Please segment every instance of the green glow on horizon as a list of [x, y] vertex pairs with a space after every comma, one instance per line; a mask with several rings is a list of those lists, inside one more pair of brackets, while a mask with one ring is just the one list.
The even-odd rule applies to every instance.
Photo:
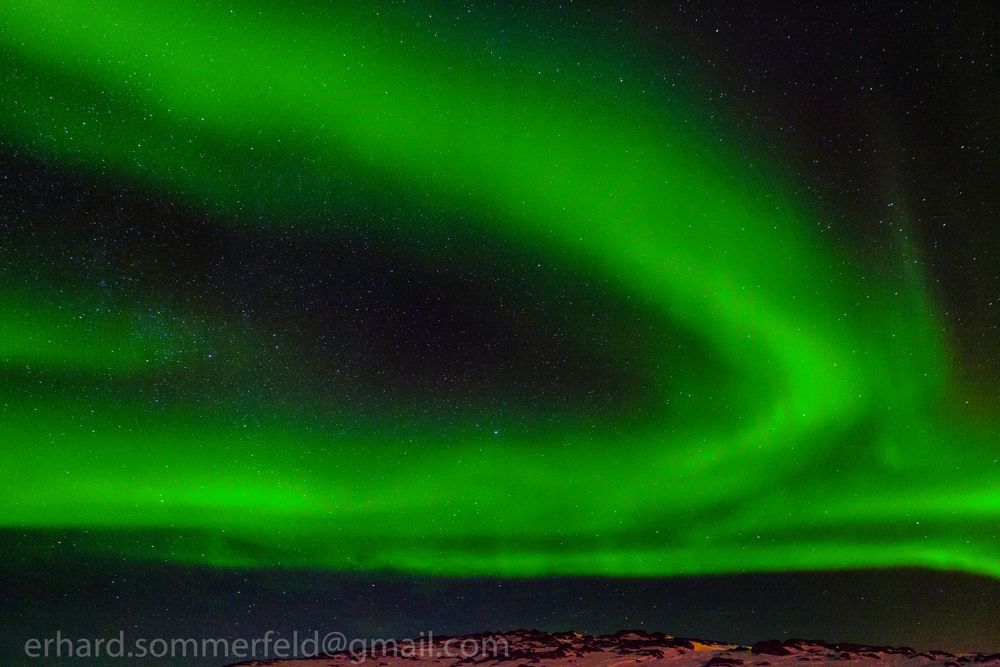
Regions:
[[[210, 9], [188, 2], [100, 3], [63, 0], [50, 3], [3, 3], [2, 52], [14, 63], [2, 80], [4, 142], [60, 164], [158, 189], [240, 224], [322, 235], [336, 212], [350, 210], [379, 225], [381, 210], [449, 210], [453, 218], [411, 217], [398, 242], [436, 238], [457, 222], [602, 272], [625, 292], [704, 341], [734, 373], [719, 399], [734, 402], [731, 419], [677, 424], [657, 414], [626, 430], [594, 432], [535, 423], [500, 441], [469, 424], [446, 427], [389, 414], [355, 415], [347, 400], [341, 413], [318, 416], [295, 410], [296, 396], [264, 408], [235, 392], [208, 406], [193, 400], [157, 409], [111, 390], [78, 397], [69, 387], [38, 400], [22, 398], [14, 369], [26, 365], [124, 382], [187, 356], [183, 314], [156, 303], [154, 319], [119, 304], [102, 325], [64, 315], [96, 303], [94, 295], [67, 296], [4, 274], [13, 286], [0, 295], [0, 373], [12, 376], [1, 412], [0, 526], [99, 530], [92, 546], [133, 556], [217, 565], [388, 568], [445, 574], [528, 575], [555, 574], [664, 575], [766, 570], [915, 565], [1000, 575], [1000, 500], [995, 421], [956, 417], [946, 341], [922, 279], [898, 257], [897, 268], [872, 271], [814, 228], [823, 213], [790, 194], [776, 167], [750, 167], [688, 100], [676, 101], [565, 33], [541, 47], [522, 36], [491, 51], [475, 39], [482, 26], [417, 27], [415, 15], [346, 4], [319, 17], [293, 11]], [[208, 336], [226, 340], [223, 324], [207, 322]], [[645, 355], [669, 366], [669, 352], [651, 349]], [[700, 378], [695, 394], [712, 394], [709, 380]], [[261, 412], [251, 427], [241, 421], [248, 410]], [[235, 344], [253, 350], [252, 331]], [[148, 532], [142, 549], [129, 531]]]

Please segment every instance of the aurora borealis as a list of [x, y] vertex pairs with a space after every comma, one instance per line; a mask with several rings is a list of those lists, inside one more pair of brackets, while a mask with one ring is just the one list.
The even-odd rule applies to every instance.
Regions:
[[149, 0], [140, 4], [62, 0], [49, 3], [3, 2], [2, 140], [7, 178], [36, 184], [3, 197], [0, 253], [1, 523], [10, 530], [82, 530], [81, 548], [127, 559], [219, 567], [288, 567], [473, 576], [655, 576], [922, 566], [1000, 578], [1000, 414], [992, 382], [973, 382], [961, 362], [943, 298], [927, 275], [908, 196], [887, 194], [884, 235], [865, 249], [828, 230], [837, 206], [801, 185], [781, 161], [782, 151], [716, 117], [692, 82], [708, 73], [678, 45], [654, 64], [642, 43], [606, 39], [598, 10], [567, 24], [548, 11], [453, 9], [350, 3], [318, 8], [295, 2], [230, 6]]

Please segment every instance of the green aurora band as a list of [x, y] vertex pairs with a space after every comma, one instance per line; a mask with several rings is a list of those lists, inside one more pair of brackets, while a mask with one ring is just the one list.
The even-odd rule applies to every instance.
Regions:
[[[177, 0], [135, 3], [60, 0], [3, 3], [3, 143], [58, 165], [164, 192], [235, 226], [324, 237], [347, 215], [364, 220], [432, 263], [439, 239], [463, 233], [509, 242], [601, 277], [705, 346], [725, 372], [692, 365], [678, 390], [676, 351], [648, 343], [638, 353], [652, 377], [648, 390], [665, 409], [640, 416], [605, 414], [602, 428], [534, 412], [493, 414], [485, 431], [480, 413], [447, 424], [402, 413], [359, 413], [346, 395], [338, 411], [309, 410], [291, 387], [280, 402], [253, 393], [255, 370], [237, 361], [256, 353], [260, 332], [174, 311], [169, 298], [156, 303], [97, 295], [85, 287], [31, 282], [9, 257], [0, 270], [0, 449], [0, 524], [19, 531], [76, 530], [84, 547], [133, 558], [208, 565], [389, 569], [438, 574], [529, 576], [554, 574], [669, 575], [800, 569], [912, 566], [953, 569], [1000, 577], [1000, 486], [995, 419], [964, 411], [942, 323], [908, 249], [875, 269], [817, 230], [824, 215], [767, 167], [758, 166], [668, 83], [652, 84], [639, 56], [588, 45], [599, 36], [544, 25], [494, 41], [498, 19], [476, 14], [446, 21], [417, 10], [342, 3], [321, 12], [270, 2], [233, 10]], [[102, 387], [172, 372], [181, 363], [204, 384], [164, 405]], [[229, 363], [243, 391], [211, 382], [214, 366]], [[211, 361], [199, 350], [206, 339], [231, 352]], [[27, 367], [48, 378], [42, 390], [20, 371]], [[683, 394], [694, 409], [667, 408]]]

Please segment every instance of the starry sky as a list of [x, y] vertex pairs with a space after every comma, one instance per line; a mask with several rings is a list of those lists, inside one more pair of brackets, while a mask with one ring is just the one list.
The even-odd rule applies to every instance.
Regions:
[[[999, 651], [1000, 575], [1000, 281], [996, 136], [995, 10], [986, 3], [748, 7], [653, 3], [224, 3], [59, 1], [43, 4], [3, 2], [0, 149], [0, 519], [14, 640], [34, 627], [109, 628], [126, 613], [145, 628], [224, 627], [226, 618], [304, 624], [349, 617], [357, 633], [537, 626], [612, 631], [624, 625], [740, 641], [800, 634], [843, 640]], [[170, 588], [179, 576], [191, 579], [184, 596]], [[925, 599], [926, 615], [898, 611]]]

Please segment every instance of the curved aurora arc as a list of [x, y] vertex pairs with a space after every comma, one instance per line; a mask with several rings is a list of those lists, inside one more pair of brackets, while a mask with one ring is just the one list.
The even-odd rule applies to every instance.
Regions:
[[[994, 424], [948, 414], [958, 392], [950, 378], [946, 341], [921, 282], [902, 255], [896, 269], [872, 271], [815, 231], [819, 214], [699, 123], [697, 105], [668, 96], [557, 31], [541, 46], [515, 34], [502, 44], [479, 44], [474, 16], [466, 24], [420, 24], [417, 15], [346, 5], [321, 16], [207, 9], [190, 3], [152, 1], [138, 4], [65, 2], [4, 4], [3, 52], [13, 63], [3, 79], [4, 142], [55, 163], [153, 186], [229, 220], [274, 228], [334, 211], [366, 214], [366, 192], [387, 192], [404, 210], [448, 210], [463, 224], [549, 255], [576, 258], [702, 341], [728, 367], [731, 380], [715, 391], [707, 378], [690, 392], [732, 405], [729, 419], [674, 421], [668, 412], [599, 431], [535, 424], [499, 439], [477, 427], [422, 427], [402, 444], [394, 427], [343, 412], [309, 419], [290, 413], [263, 421], [249, 432], [231, 425], [245, 404], [235, 395], [204, 407], [195, 399], [152, 411], [139, 397], [82, 400], [57, 378], [76, 374], [95, 380], [166, 372], [179, 357], [196, 366], [189, 331], [168, 313], [151, 322], [144, 304], [122, 302], [116, 312], [81, 321], [70, 314], [96, 298], [83, 287], [40, 285], [9, 274], [0, 307], [0, 369], [4, 369], [0, 522], [11, 529], [86, 529], [90, 546], [134, 557], [213, 565], [294, 566], [513, 576], [551, 574], [664, 575], [774, 570], [916, 565], [1000, 576], [1000, 492]], [[443, 233], [451, 223], [413, 216], [399, 243]], [[26, 366], [51, 375], [46, 397], [24, 391], [14, 370]], [[206, 322], [200, 336], [252, 347], [220, 322]], [[650, 368], [670, 368], [670, 350], [649, 349]], [[305, 233], [322, 236], [323, 222]], [[368, 225], [386, 220], [368, 212]]]

